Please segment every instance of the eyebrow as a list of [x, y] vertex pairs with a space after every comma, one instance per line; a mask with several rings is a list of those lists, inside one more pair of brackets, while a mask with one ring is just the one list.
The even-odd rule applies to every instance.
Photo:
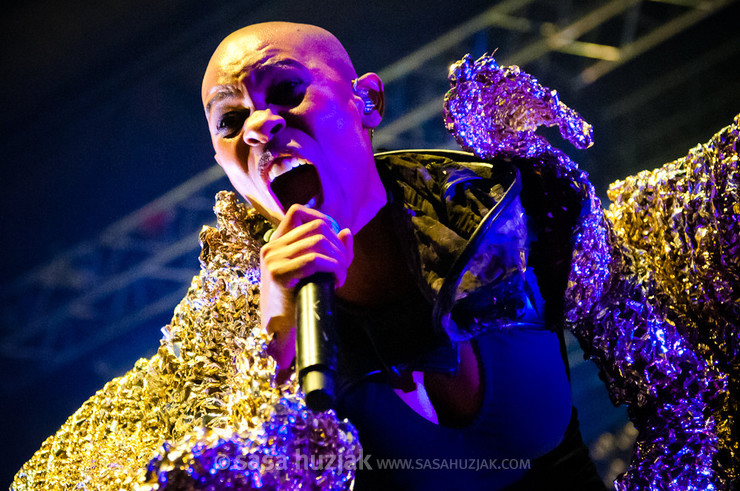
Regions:
[[305, 65], [292, 58], [283, 58], [276, 56], [268, 56], [254, 64], [252, 70], [259, 72], [275, 68], [281, 69], [284, 68], [293, 68], [306, 69]]
[[240, 91], [232, 87], [228, 86], [223, 86], [218, 89], [213, 97], [207, 102], [206, 107], [206, 113], [210, 114], [212, 106], [217, 103], [225, 99], [238, 96]]
[[[264, 72], [268, 72], [273, 70], [294, 69], [299, 69], [307, 72], [308, 70], [306, 66], [296, 60], [289, 58], [280, 58], [271, 57], [259, 61], [249, 70], [261, 75]], [[232, 97], [241, 96], [239, 90], [231, 86], [222, 86], [216, 92], [214, 96], [210, 99], [206, 105], [206, 113], [209, 114], [213, 105], [225, 99]]]

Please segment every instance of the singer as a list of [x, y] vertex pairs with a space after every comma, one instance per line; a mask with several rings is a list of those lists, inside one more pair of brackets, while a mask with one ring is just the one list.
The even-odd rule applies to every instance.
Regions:
[[[614, 482], [618, 489], [738, 489], [738, 275], [740, 118], [679, 159], [611, 185], [612, 205], [604, 212], [587, 175], [531, 128], [555, 122], [564, 138], [582, 149], [591, 142], [590, 126], [525, 71], [498, 65], [492, 57], [464, 58], [453, 65], [443, 111], [445, 125], [461, 146], [474, 152], [423, 150], [373, 153], [372, 136], [384, 113], [383, 82], [373, 73], [358, 75], [340, 41], [323, 29], [308, 25], [273, 22], [240, 28], [217, 47], [203, 77], [202, 98], [216, 159], [247, 206], [232, 192], [218, 192], [214, 209], [218, 225], [201, 229], [201, 268], [163, 333], [157, 353], [113, 380], [85, 402], [16, 474], [11, 490], [83, 489], [203, 489], [604, 490], [579, 433], [561, 329], [569, 328], [598, 367], [614, 403], [627, 404], [638, 433], [630, 468]], [[337, 412], [308, 410], [296, 382], [308, 373], [329, 396], [323, 401]]]
[[335, 288], [337, 340], [336, 411], [356, 425], [365, 453], [376, 459], [531, 459], [531, 469], [460, 471], [409, 469], [358, 471], [355, 489], [605, 489], [582, 443], [570, 397], [567, 362], [561, 354], [562, 340], [547, 321], [555, 316], [566, 284], [561, 272], [544, 264], [538, 278], [522, 254], [538, 231], [527, 219], [525, 199], [529, 189], [507, 203], [495, 253], [486, 263], [505, 273], [489, 287], [504, 294], [496, 304], [477, 305], [472, 294], [468, 306], [452, 313], [458, 323], [482, 312], [490, 317], [517, 308], [519, 321], [467, 340], [453, 341], [434, 327], [433, 306], [451, 262], [464, 248], [486, 211], [497, 205], [495, 191], [509, 181], [461, 154], [400, 152], [374, 156], [371, 138], [384, 113], [383, 83], [375, 73], [357, 74], [344, 48], [333, 35], [315, 26], [273, 22], [248, 26], [228, 36], [215, 51], [203, 78], [202, 97], [216, 159], [238, 192], [276, 227], [261, 251], [261, 321], [274, 336], [271, 349], [283, 377], [290, 376], [296, 356], [296, 285], [318, 273], [329, 274]]

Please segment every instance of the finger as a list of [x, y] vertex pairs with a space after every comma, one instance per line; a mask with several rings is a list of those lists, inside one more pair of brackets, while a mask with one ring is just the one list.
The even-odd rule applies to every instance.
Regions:
[[[291, 286], [285, 279], [293, 280], [293, 277], [285, 274], [285, 269], [291, 265], [297, 265], [303, 267], [304, 263], [310, 262], [316, 258], [331, 258], [342, 271], [336, 275], [337, 281], [343, 284], [347, 269], [352, 260], [352, 251], [347, 249], [340, 240], [337, 244], [322, 236], [310, 236], [291, 244], [271, 250], [263, 250], [262, 262], [268, 274], [281, 284], [285, 289]], [[332, 270], [320, 272], [336, 272]]]
[[320, 272], [333, 274], [338, 282], [343, 284], [346, 279], [346, 267], [343, 262], [333, 257], [316, 254], [311, 253], [274, 264], [270, 272], [275, 281], [287, 288], [295, 288], [299, 281]]
[[314, 253], [335, 257], [348, 266], [352, 259], [352, 252], [338, 236], [334, 235], [325, 223], [319, 220], [314, 220], [291, 231], [282, 237], [270, 240], [260, 251], [261, 259], [268, 267], [275, 262], [298, 257], [305, 254]]
[[[305, 254], [316, 253], [336, 257], [345, 263], [351, 262], [351, 249], [347, 250], [345, 243], [338, 236], [324, 235], [321, 230], [316, 231], [312, 230], [306, 231], [301, 226], [287, 235], [263, 246], [261, 253], [261, 259], [267, 263], [298, 257]], [[314, 227], [313, 222], [304, 227]]]
[[313, 221], [318, 220], [326, 224], [329, 230], [333, 230], [332, 225], [337, 222], [321, 212], [303, 205], [295, 204], [289, 208], [280, 224], [276, 230], [273, 238], [278, 238], [284, 235], [290, 231], [302, 225]]
[[350, 261], [353, 257], [353, 234], [349, 228], [345, 228], [338, 233], [337, 236], [340, 241], [344, 246], [344, 249], [349, 253]]
[[[346, 228], [338, 233], [338, 238], [343, 244], [344, 259], [346, 262], [346, 266], [348, 269], [354, 258], [353, 241], [353, 235], [349, 228]], [[337, 283], [335, 287], [337, 288], [342, 287], [346, 278], [345, 274], [345, 278], [340, 281], [337, 277]]]
[[[279, 234], [277, 230], [271, 238], [269, 244], [277, 243], [281, 247], [300, 240], [305, 237], [317, 235], [325, 237], [335, 243], [339, 246], [341, 243], [329, 222], [321, 219], [316, 219], [305, 223], [304, 223], [292, 229], [283, 231]], [[277, 247], [275, 244], [271, 247]]]

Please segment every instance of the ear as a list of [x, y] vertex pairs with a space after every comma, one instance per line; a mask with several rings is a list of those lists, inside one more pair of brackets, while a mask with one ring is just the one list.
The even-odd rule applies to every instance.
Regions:
[[[367, 128], [375, 128], [380, 124], [384, 111], [384, 98], [383, 83], [377, 74], [371, 72], [358, 77], [355, 83], [355, 94], [358, 99], [358, 103], [362, 116], [363, 126]], [[369, 112], [365, 113], [365, 104], [368, 100], [373, 105], [373, 109]]]

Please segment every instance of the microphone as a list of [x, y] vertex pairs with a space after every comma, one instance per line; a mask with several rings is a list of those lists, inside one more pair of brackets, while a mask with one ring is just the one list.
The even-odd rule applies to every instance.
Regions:
[[324, 411], [332, 408], [334, 403], [334, 375], [336, 368], [337, 349], [334, 313], [335, 308], [334, 291], [334, 276], [329, 273], [317, 273], [300, 281], [297, 286], [296, 361], [296, 368], [300, 385], [304, 392], [306, 402], [309, 408], [316, 411]]

